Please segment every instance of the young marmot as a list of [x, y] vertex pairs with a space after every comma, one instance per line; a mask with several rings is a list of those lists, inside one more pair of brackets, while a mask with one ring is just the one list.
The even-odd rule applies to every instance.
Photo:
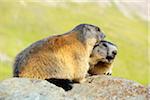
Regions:
[[16, 58], [14, 63], [13, 74], [14, 77], [25, 77], [29, 78], [46, 79], [54, 78], [57, 79], [67, 79], [72, 80], [76, 82], [81, 82], [85, 77], [89, 69], [89, 57], [92, 51], [92, 49], [96, 43], [97, 42], [101, 41], [105, 36], [101, 31], [99, 27], [93, 25], [87, 24], [81, 24], [77, 26], [72, 30], [64, 34], [60, 35], [51, 36], [44, 39], [38, 41], [34, 43], [19, 53]]
[[92, 53], [90, 57], [90, 68], [88, 72], [89, 74], [94, 75], [103, 74], [110, 75], [112, 74], [113, 62], [117, 53], [118, 49], [117, 51], [117, 46], [114, 44], [110, 42], [106, 41], [101, 41], [101, 42], [95, 45], [93, 49]]

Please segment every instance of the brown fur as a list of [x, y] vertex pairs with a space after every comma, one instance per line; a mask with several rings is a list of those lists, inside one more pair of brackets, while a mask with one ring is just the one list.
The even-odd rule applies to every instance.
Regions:
[[[13, 72], [14, 76], [31, 78], [44, 79], [56, 78], [59, 79], [69, 79], [78, 82], [82, 81], [84, 79], [87, 72], [89, 68], [89, 57], [93, 47], [97, 41], [99, 41], [104, 38], [104, 35], [100, 32], [94, 33], [96, 31], [89, 31], [93, 33], [87, 33], [87, 28], [92, 28], [93, 30], [98, 27], [92, 25], [86, 24], [81, 24], [69, 32], [61, 35], [52, 36], [36, 42], [34, 43], [30, 46], [20, 53], [17, 56], [14, 64], [14, 68]], [[102, 35], [100, 39], [96, 36], [101, 35]]]
[[102, 62], [98, 62], [95, 66], [88, 71], [90, 74], [94, 75], [98, 75], [109, 74], [107, 75], [112, 74], [109, 72], [112, 72], [113, 64], [111, 63]]

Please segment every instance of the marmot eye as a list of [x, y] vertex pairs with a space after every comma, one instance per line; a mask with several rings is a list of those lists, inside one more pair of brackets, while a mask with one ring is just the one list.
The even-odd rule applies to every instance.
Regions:
[[98, 27], [96, 27], [96, 31], [99, 31], [100, 33], [100, 28]]
[[108, 46], [104, 43], [103, 46], [106, 47]]

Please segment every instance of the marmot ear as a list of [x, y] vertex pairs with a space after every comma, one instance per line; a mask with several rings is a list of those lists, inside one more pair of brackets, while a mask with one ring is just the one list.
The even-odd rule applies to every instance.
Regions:
[[85, 24], [79, 24], [81, 25], [77, 25], [73, 30], [78, 31], [76, 30], [82, 31], [83, 31], [83, 30], [85, 26]]

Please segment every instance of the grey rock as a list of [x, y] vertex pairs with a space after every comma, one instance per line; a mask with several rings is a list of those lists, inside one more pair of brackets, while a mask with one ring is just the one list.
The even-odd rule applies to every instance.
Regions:
[[87, 82], [85, 82], [81, 84], [73, 84], [73, 88], [69, 91], [65, 91], [61, 88], [56, 86], [55, 85], [50, 83], [45, 80], [41, 80], [22, 78], [13, 78], [5, 80], [0, 82], [0, 100], [148, 100], [150, 93], [149, 95], [149, 91], [150, 89], [136, 82], [130, 80], [108, 76], [100, 75], [101, 76], [96, 76], [88, 77], [86, 81]]
[[61, 88], [54, 86], [56, 85], [51, 84], [48, 82], [44, 80], [38, 80], [22, 78], [11, 78], [13, 79], [8, 79], [1, 82], [0, 85], [0, 100], [50, 100], [50, 97], [53, 100], [63, 99], [63, 95], [65, 95], [65, 91]]
[[[81, 84], [75, 84], [73, 89], [72, 90], [68, 92], [68, 95], [75, 98], [80, 98], [78, 97], [86, 98], [86, 100], [147, 100], [148, 98], [148, 91], [146, 87], [140, 84], [133, 81], [120, 78], [116, 78], [109, 76], [92, 76], [94, 77], [89, 77], [85, 83]], [[83, 98], [82, 100], [84, 100]]]

